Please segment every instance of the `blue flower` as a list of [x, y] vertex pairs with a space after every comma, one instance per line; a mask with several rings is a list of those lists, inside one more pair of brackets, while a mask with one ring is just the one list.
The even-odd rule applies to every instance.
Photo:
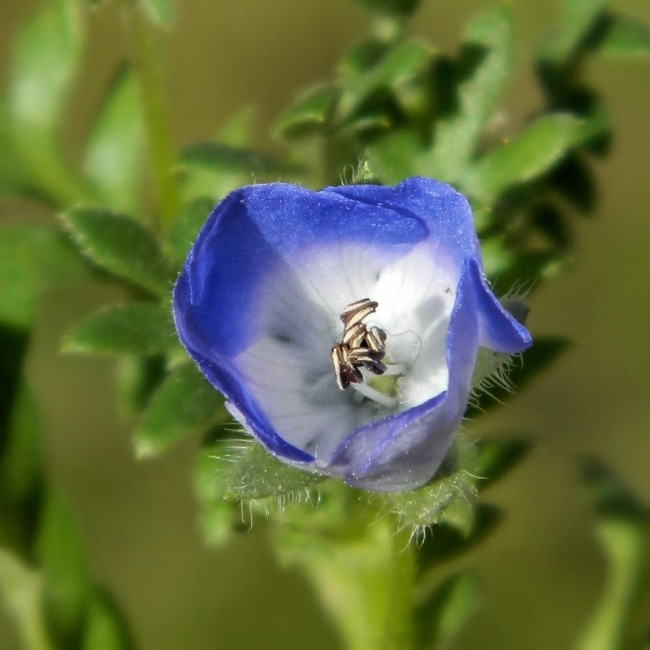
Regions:
[[316, 192], [285, 183], [248, 186], [233, 192], [214, 209], [195, 242], [174, 290], [174, 316], [180, 339], [207, 379], [226, 397], [229, 410], [270, 452], [283, 461], [341, 479], [351, 485], [377, 491], [398, 491], [421, 486], [433, 477], [450, 448], [467, 407], [479, 348], [512, 355], [531, 345], [530, 333], [503, 308], [486, 283], [470, 208], [465, 198], [446, 184], [417, 176], [394, 187], [365, 185], [326, 188]]

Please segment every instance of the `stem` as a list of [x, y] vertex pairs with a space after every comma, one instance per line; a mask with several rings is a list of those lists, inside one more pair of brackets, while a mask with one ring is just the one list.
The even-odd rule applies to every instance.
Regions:
[[157, 224], [163, 232], [167, 232], [175, 219], [178, 207], [178, 191], [172, 171], [175, 159], [171, 135], [161, 67], [156, 51], [155, 35], [151, 23], [144, 14], [136, 0], [126, 0], [130, 25], [130, 38], [134, 65], [139, 85], [148, 140], [159, 219]]

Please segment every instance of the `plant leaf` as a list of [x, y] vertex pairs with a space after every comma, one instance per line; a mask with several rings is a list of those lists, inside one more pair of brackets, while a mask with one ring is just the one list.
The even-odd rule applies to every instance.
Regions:
[[527, 441], [514, 439], [506, 440], [500, 439], [480, 440], [475, 446], [476, 451], [475, 464], [472, 472], [478, 479], [477, 484], [478, 490], [483, 490], [499, 480], [522, 462], [528, 455], [532, 447], [531, 443]]
[[161, 296], [167, 295], [171, 288], [173, 274], [170, 265], [163, 255], [156, 241], [145, 228], [130, 218], [97, 208], [79, 207], [63, 213], [60, 217], [73, 240], [82, 250], [91, 261], [120, 278], [130, 281]]
[[608, 16], [602, 35], [598, 40], [597, 49], [600, 53], [612, 56], [650, 56], [650, 28], [638, 21], [620, 16]]
[[150, 355], [164, 352], [177, 345], [178, 341], [173, 325], [169, 307], [153, 304], [140, 303], [123, 306], [106, 307], [82, 320], [65, 337], [62, 349], [67, 352], [86, 352], [113, 355], [119, 354]]
[[539, 117], [521, 134], [510, 142], [484, 155], [474, 168], [466, 183], [466, 189], [476, 199], [489, 203], [508, 188], [531, 180], [542, 175], [551, 169], [574, 147], [584, 141], [587, 121], [568, 114], [550, 114]]
[[136, 454], [139, 458], [150, 457], [158, 455], [184, 436], [196, 431], [205, 430], [211, 425], [226, 419], [222, 397], [204, 378], [192, 363], [183, 363], [174, 368], [153, 395], [141, 418], [134, 435]]
[[287, 169], [281, 162], [271, 157], [252, 150], [214, 142], [202, 142], [184, 148], [179, 155], [181, 165], [190, 165], [209, 168], [231, 172], [235, 171], [239, 172], [269, 174], [276, 173]]
[[333, 107], [339, 92], [335, 87], [328, 85], [321, 85], [308, 89], [298, 97], [293, 106], [286, 111], [275, 123], [274, 130], [279, 136], [291, 139], [323, 131], [329, 121]]
[[487, 11], [474, 20], [465, 35], [463, 42], [463, 50], [459, 64], [458, 107], [456, 111], [438, 120], [435, 127], [433, 148], [423, 156], [421, 169], [428, 175], [451, 182], [461, 182], [475, 152], [486, 125], [496, 110], [511, 70], [513, 58], [513, 29], [511, 11], [503, 5]]
[[86, 624], [84, 629], [83, 650], [133, 650], [135, 646], [128, 628], [121, 613], [111, 597], [103, 589], [94, 587]]
[[163, 26], [168, 27], [172, 24], [174, 9], [172, 0], [142, 0], [150, 16], [158, 23]]
[[183, 264], [193, 243], [197, 236], [202, 225], [204, 224], [216, 205], [212, 199], [203, 198], [199, 198], [183, 205], [176, 220], [173, 225], [169, 236], [171, 251], [179, 266]]
[[142, 162], [144, 157], [145, 133], [143, 120], [135, 77], [129, 68], [122, 68], [111, 85], [93, 126], [87, 147], [85, 167], [89, 176], [99, 191], [102, 204], [118, 211], [130, 212], [135, 214], [139, 212], [139, 192], [142, 185]]

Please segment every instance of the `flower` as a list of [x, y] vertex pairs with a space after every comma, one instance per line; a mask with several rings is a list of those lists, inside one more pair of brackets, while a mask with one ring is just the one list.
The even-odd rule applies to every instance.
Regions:
[[232, 415], [278, 459], [319, 473], [340, 478], [352, 486], [378, 491], [398, 491], [417, 487], [432, 479], [450, 448], [466, 410], [479, 348], [512, 355], [531, 345], [530, 333], [496, 300], [483, 274], [479, 245], [467, 200], [450, 186], [432, 179], [413, 177], [393, 187], [373, 185], [330, 187], [317, 192], [283, 182], [250, 186], [234, 191], [215, 208], [197, 237], [174, 289], [174, 317], [180, 339], [204, 375], [225, 396]]

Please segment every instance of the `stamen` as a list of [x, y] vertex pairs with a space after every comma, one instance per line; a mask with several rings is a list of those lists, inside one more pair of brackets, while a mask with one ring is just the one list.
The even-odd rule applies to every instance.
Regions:
[[398, 405], [398, 401], [373, 388], [366, 383], [361, 384], [352, 384], [353, 388], [365, 397], [378, 403], [387, 408], [393, 409]]

